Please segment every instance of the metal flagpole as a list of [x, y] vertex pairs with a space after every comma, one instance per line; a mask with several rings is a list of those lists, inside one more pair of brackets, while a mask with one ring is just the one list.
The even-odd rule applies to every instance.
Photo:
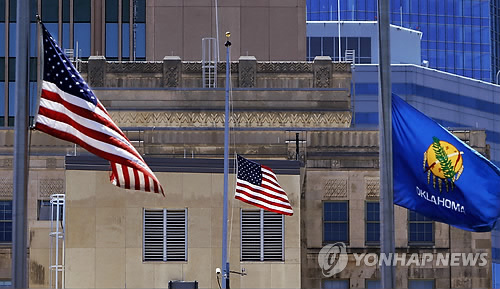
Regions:
[[224, 138], [224, 179], [223, 212], [223, 225], [222, 248], [222, 289], [230, 289], [229, 280], [230, 268], [227, 256], [227, 248], [228, 218], [228, 184], [229, 162], [229, 101], [230, 77], [230, 49], [231, 43], [229, 40], [230, 32], [226, 32], [227, 40], [225, 44], [226, 48], [226, 78], [225, 101], [225, 115]]
[[[392, 140], [391, 83], [390, 42], [389, 5], [389, 0], [378, 0], [379, 60], [379, 134], [380, 142], [379, 147], [380, 169], [380, 231], [381, 253], [387, 256], [394, 256], [395, 249], [394, 224], [393, 185], [393, 165]], [[395, 269], [394, 264], [384, 264], [381, 265], [382, 288], [395, 288]]]
[[15, 129], [14, 176], [13, 210], [12, 215], [13, 219], [12, 252], [12, 274], [13, 288], [28, 288], [27, 267], [27, 205], [28, 151], [28, 105], [29, 89], [28, 68], [30, 27], [29, 10], [29, 0], [19, 0], [17, 6], [17, 15], [16, 19], [17, 23], [16, 41], [17, 53], [15, 78], [16, 76]]

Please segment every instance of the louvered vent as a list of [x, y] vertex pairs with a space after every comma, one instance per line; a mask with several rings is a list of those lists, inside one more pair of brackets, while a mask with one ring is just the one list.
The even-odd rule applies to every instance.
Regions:
[[283, 230], [284, 226], [283, 215], [262, 210], [257, 211], [253, 210], [242, 210], [241, 215], [241, 261], [282, 261], [284, 256], [283, 251]]
[[144, 261], [187, 261], [187, 233], [186, 229], [187, 225], [187, 210], [144, 209], [144, 239], [143, 243]]

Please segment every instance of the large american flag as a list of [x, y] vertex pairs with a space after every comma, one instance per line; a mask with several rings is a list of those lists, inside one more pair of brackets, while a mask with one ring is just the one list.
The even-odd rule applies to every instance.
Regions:
[[112, 171], [110, 178], [111, 182], [118, 187], [165, 194], [163, 188], [154, 174], [137, 151], [132, 145], [124, 134], [113, 121], [106, 110], [80, 75], [58, 46], [42, 23], [43, 41], [43, 78], [39, 109], [35, 123], [35, 128], [46, 133], [58, 138], [75, 143], [96, 155], [110, 161]]
[[237, 155], [237, 178], [235, 198], [250, 204], [264, 209], [270, 211], [286, 215], [293, 215], [293, 211], [285, 191], [281, 188], [273, 171], [268, 167], [246, 159], [239, 155]]

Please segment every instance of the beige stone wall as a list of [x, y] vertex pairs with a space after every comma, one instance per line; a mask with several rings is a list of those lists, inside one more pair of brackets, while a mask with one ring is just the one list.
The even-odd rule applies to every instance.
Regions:
[[[165, 196], [144, 193], [120, 189], [110, 184], [108, 172], [84, 171], [66, 171], [67, 201], [66, 285], [67, 288], [167, 288], [170, 280], [198, 280], [200, 288], [217, 288], [215, 270], [221, 263], [223, 175], [208, 173], [156, 173], [165, 189]], [[240, 262], [240, 208], [256, 208], [237, 201], [232, 201], [233, 209], [228, 212], [232, 219], [232, 230], [230, 250], [230, 259], [231, 269], [239, 271], [244, 267], [249, 275], [242, 277], [232, 274], [231, 283], [234, 288], [295, 288], [300, 286], [300, 213], [299, 209], [300, 185], [300, 176], [278, 175], [279, 182], [287, 192], [295, 211], [294, 216], [285, 218], [285, 262]], [[143, 208], [164, 208], [179, 209], [188, 208], [188, 262], [143, 262], [142, 252], [143, 218]], [[231, 193], [234, 187], [234, 175], [231, 174], [229, 188]]]

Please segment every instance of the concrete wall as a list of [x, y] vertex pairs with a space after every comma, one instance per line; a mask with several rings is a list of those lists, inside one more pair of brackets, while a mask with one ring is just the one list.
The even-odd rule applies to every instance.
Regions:
[[[232, 44], [231, 59], [236, 60], [241, 56], [253, 55], [262, 60], [291, 60], [296, 61], [305, 60], [306, 49], [305, 44], [305, 18], [306, 0], [288, 0], [284, 1], [268, 0], [255, 1], [251, 0], [239, 0], [237, 1], [219, 1], [218, 19], [219, 23], [219, 51], [220, 59], [225, 59], [226, 55], [224, 44], [226, 40], [225, 32], [230, 31]], [[177, 55], [186, 60], [195, 61], [201, 61], [202, 55], [202, 38], [211, 37], [216, 38], [216, 13], [213, 1], [209, 0], [185, 1], [177, 0], [175, 1], [147, 1], [146, 14], [146, 50], [147, 60], [159, 60], [168, 55]]]
[[[221, 258], [223, 175], [219, 173], [156, 173], [165, 190], [165, 196], [123, 190], [110, 185], [108, 172], [73, 170], [68, 170], [66, 174], [67, 200], [66, 283], [66, 288], [167, 288], [169, 280], [199, 281], [199, 288], [217, 288], [215, 268], [220, 266]], [[245, 268], [248, 276], [231, 275], [231, 286], [238, 288], [296, 288], [300, 286], [300, 198], [300, 175], [278, 175], [279, 182], [287, 193], [292, 205], [295, 209], [293, 216], [285, 218], [285, 260], [281, 262], [240, 262], [240, 209], [256, 209], [239, 201], [232, 200], [232, 219], [229, 226], [232, 230], [230, 249], [231, 270], [240, 271]], [[188, 262], [142, 262], [143, 208], [153, 208], [188, 209]], [[234, 188], [235, 177], [231, 174], [229, 187]]]

